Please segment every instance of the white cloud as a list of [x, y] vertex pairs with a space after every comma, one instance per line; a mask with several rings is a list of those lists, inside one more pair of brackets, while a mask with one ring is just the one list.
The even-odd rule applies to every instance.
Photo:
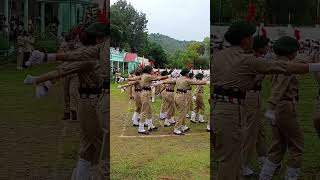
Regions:
[[[149, 33], [158, 33], [165, 34], [171, 37], [181, 40], [193, 40], [202, 41], [204, 37], [209, 36], [210, 32], [210, 0], [126, 0], [130, 3], [138, 10], [146, 14], [148, 21], [147, 29]], [[118, 0], [111, 0], [111, 4], [113, 4]]]

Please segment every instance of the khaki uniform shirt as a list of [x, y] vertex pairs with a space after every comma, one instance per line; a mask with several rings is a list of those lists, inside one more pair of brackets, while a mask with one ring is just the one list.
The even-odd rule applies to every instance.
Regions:
[[253, 88], [254, 84], [254, 80], [257, 74], [287, 73], [288, 61], [264, 61], [263, 59], [253, 56], [253, 54], [247, 54], [239, 47], [231, 47], [224, 50], [220, 51], [213, 57], [212, 63], [212, 67], [211, 84], [219, 86], [225, 88], [238, 88], [244, 92]]

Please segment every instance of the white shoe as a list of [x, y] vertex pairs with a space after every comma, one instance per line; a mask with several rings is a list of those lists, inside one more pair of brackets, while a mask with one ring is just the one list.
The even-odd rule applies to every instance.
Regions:
[[137, 112], [134, 112], [133, 116], [132, 117], [133, 126], [138, 126], [139, 124], [139, 120], [138, 122], [139, 117], [138, 119], [139, 115]]
[[209, 123], [206, 127], [207, 131], [210, 132], [210, 125]]
[[174, 117], [173, 117], [169, 120], [171, 124], [175, 124], [176, 123], [174, 119]]
[[204, 116], [205, 115], [199, 115], [199, 123], [205, 123]]
[[149, 119], [145, 121], [149, 122], [148, 123], [148, 129], [149, 131], [156, 130], [157, 130], [157, 127], [153, 125], [152, 120], [153, 119]]
[[261, 168], [262, 168], [266, 160], [267, 160], [266, 156], [261, 156], [259, 157], [258, 158], [258, 163], [260, 167]]
[[183, 132], [180, 132], [182, 131], [176, 128], [174, 128], [174, 134], [177, 135], [184, 135]]
[[165, 113], [160, 112], [159, 119], [164, 120], [166, 118]]
[[192, 123], [196, 123], [195, 117], [196, 119], [196, 114], [193, 110], [191, 116], [190, 120]]
[[138, 133], [143, 134], [148, 134], [148, 133], [144, 128], [144, 123], [139, 122]]
[[184, 132], [186, 132], [191, 129], [185, 125], [181, 127], [181, 131]]
[[264, 164], [262, 168], [259, 176], [259, 180], [272, 180], [273, 175], [276, 169], [279, 165], [280, 164], [276, 164], [267, 159], [266, 159]]
[[164, 126], [167, 127], [171, 126], [170, 120], [169, 119], [165, 119]]
[[76, 180], [88, 180], [89, 178], [89, 172], [91, 164], [90, 162], [80, 158], [77, 164], [76, 173]]
[[292, 168], [288, 167], [287, 171], [287, 175], [285, 176], [285, 180], [298, 180], [299, 176], [300, 170], [299, 168]]
[[29, 75], [28, 74], [24, 80], [24, 84], [32, 85], [36, 83], [36, 77]]
[[242, 166], [241, 169], [241, 174], [244, 176], [249, 176], [254, 174], [254, 171], [250, 168], [247, 166]]

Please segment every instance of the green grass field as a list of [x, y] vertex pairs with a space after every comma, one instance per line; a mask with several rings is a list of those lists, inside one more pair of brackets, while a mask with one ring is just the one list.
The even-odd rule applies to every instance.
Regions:
[[[188, 136], [178, 136], [160, 137], [156, 135], [171, 135], [174, 127], [163, 127], [163, 122], [158, 119], [159, 115], [161, 99], [158, 96], [153, 106], [154, 111], [153, 120], [160, 130], [154, 132], [149, 135], [157, 137], [140, 137], [137, 132], [137, 128], [131, 126], [131, 118], [133, 111], [134, 103], [130, 101], [127, 92], [121, 93], [114, 83], [111, 86], [111, 172], [111, 179], [144, 179], [148, 180], [157, 179], [195, 179], [200, 180], [205, 179], [209, 179], [210, 169], [210, 158], [209, 133], [206, 132], [206, 124], [192, 124], [187, 120], [187, 124], [191, 129]], [[208, 120], [209, 114], [209, 105], [206, 101], [206, 120]], [[209, 88], [206, 88], [204, 100], [208, 99]], [[126, 137], [118, 137], [122, 135]]]
[[14, 64], [0, 66], [0, 144], [1, 148], [0, 153], [0, 179], [16, 180], [43, 179], [62, 179], [60, 180], [70, 179], [72, 171], [78, 158], [77, 154], [79, 147], [79, 123], [64, 122], [61, 119], [63, 111], [62, 91], [60, 83], [54, 85], [47, 96], [39, 99], [34, 96], [34, 87], [22, 84], [26, 74], [39, 75], [54, 68], [54, 65], [43, 65], [26, 70], [16, 70]]

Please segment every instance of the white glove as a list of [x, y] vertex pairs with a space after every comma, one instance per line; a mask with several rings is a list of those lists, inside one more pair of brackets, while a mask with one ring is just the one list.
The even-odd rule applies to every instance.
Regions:
[[196, 96], [193, 96], [193, 99], [196, 100]]
[[24, 64], [26, 64], [26, 66], [31, 66], [37, 64], [43, 64], [44, 62], [45, 57], [45, 53], [41, 52], [37, 50], [36, 50], [32, 52], [31, 56], [30, 56], [28, 61]]
[[267, 119], [268, 120], [271, 122], [271, 125], [275, 125], [275, 111], [273, 110], [268, 110], [265, 112], [265, 116]]
[[40, 85], [42, 86], [37, 86], [36, 89], [36, 97], [39, 98], [45, 96], [46, 96], [48, 91], [44, 85]]
[[127, 88], [121, 88], [121, 93], [123, 93], [126, 89]]
[[209, 85], [210, 85], [210, 81], [207, 81], [206, 84]]
[[36, 77], [30, 75], [26, 75], [28, 76], [24, 79], [24, 84], [32, 85], [36, 83]]

